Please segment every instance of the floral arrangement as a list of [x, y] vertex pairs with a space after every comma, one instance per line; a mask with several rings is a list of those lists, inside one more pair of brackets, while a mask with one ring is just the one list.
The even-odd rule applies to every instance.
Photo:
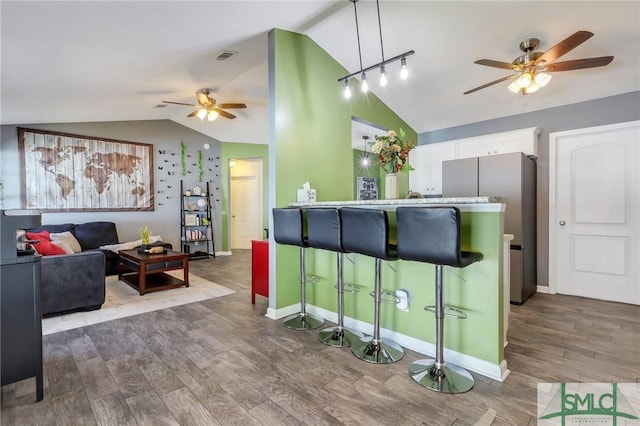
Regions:
[[401, 127], [398, 135], [394, 130], [389, 130], [385, 136], [376, 136], [376, 141], [372, 147], [372, 152], [378, 155], [378, 164], [387, 174], [401, 172], [406, 172], [414, 170], [408, 162], [409, 153], [415, 146], [414, 141], [405, 141], [406, 134]]

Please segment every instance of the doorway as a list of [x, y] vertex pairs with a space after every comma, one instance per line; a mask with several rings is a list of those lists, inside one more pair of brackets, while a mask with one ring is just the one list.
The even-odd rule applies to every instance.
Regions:
[[236, 159], [229, 161], [230, 179], [230, 249], [250, 249], [252, 240], [262, 240], [263, 224], [263, 159]]
[[554, 133], [550, 135], [549, 189], [550, 201], [549, 223], [550, 237], [550, 291], [559, 293], [640, 305], [640, 174], [639, 170], [640, 158], [640, 121]]

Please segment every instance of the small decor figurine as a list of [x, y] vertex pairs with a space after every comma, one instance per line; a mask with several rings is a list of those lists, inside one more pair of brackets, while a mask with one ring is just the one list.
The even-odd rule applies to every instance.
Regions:
[[196, 185], [193, 189], [193, 191], [192, 191], [194, 195], [199, 196], [202, 194], [202, 190], [199, 185]]

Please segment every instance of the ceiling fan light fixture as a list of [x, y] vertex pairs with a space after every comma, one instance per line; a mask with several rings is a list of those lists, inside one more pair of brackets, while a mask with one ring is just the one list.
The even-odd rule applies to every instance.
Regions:
[[540, 87], [542, 87], [546, 86], [551, 79], [553, 75], [542, 72], [538, 73], [534, 76], [534, 80], [536, 84]]
[[516, 94], [520, 92], [521, 88], [518, 84], [518, 82], [519, 81], [515, 80], [510, 84], [509, 83], [508, 89], [514, 93], [516, 93]]
[[407, 80], [409, 76], [408, 68], [407, 67], [406, 63], [406, 59], [404, 56], [401, 60], [401, 64], [400, 77], [401, 80]]
[[208, 121], [214, 121], [219, 115], [219, 113], [218, 112], [214, 110], [210, 110], [207, 114], [207, 117]]
[[207, 118], [207, 113], [206, 109], [202, 108], [197, 112], [197, 117], [201, 119], [202, 121], [206, 116]]
[[532, 77], [530, 73], [526, 72], [522, 74], [515, 80], [520, 88], [524, 88], [528, 87], [531, 83], [532, 81]]
[[525, 90], [525, 94], [530, 94], [535, 92], [539, 90], [541, 86], [540, 86], [534, 81], [532, 81], [531, 84], [524, 89]]

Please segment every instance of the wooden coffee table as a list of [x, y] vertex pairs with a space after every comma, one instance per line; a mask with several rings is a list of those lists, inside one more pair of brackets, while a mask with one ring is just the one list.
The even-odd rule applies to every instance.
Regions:
[[[119, 251], [119, 260], [120, 272], [118, 277], [133, 288], [139, 291], [140, 296], [150, 292], [158, 291], [176, 288], [184, 286], [189, 288], [188, 269], [189, 255], [182, 253], [170, 250], [163, 254], [149, 254], [141, 253], [136, 250], [123, 250]], [[183, 269], [183, 281], [165, 273], [165, 271], [176, 270]]]

